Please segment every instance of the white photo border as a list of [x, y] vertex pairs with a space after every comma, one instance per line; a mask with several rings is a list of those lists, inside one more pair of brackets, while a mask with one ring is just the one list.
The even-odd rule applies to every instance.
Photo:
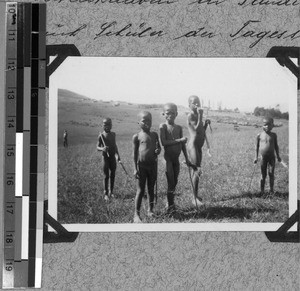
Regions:
[[[136, 224], [132, 223], [116, 224], [62, 224], [68, 231], [73, 232], [136, 232], [187, 231], [275, 231], [285, 223], [247, 223], [243, 222], [237, 223], [223, 223], [144, 223]], [[49, 79], [49, 107], [48, 138], [49, 142], [48, 147], [48, 212], [53, 218], [57, 220], [57, 169], [58, 147], [57, 143], [58, 133], [58, 81], [54, 72]], [[289, 217], [297, 210], [297, 138], [298, 132], [297, 127], [298, 123], [297, 116], [297, 82], [295, 82], [295, 98], [289, 100]], [[56, 70], [62, 70], [64, 63], [62, 63]], [[73, 58], [93, 58], [91, 57], [69, 57], [66, 59]], [[254, 60], [263, 59], [272, 59], [270, 58], [249, 58]], [[95, 58], [103, 58], [107, 59], [113, 57], [92, 57]], [[296, 224], [289, 230], [296, 230]], [[130, 57], [133, 59], [143, 58], [145, 57]], [[287, 73], [293, 75], [287, 68]], [[160, 59], [160, 57], [153, 57], [153, 59]], [[242, 58], [230, 58], [237, 60]], [[54, 231], [50, 227], [48, 231]]]

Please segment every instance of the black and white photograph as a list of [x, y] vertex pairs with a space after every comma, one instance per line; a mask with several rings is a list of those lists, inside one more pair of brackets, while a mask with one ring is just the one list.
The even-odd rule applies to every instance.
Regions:
[[277, 230], [297, 208], [297, 80], [287, 68], [280, 66], [274, 58], [188, 58], [114, 57], [68, 57], [50, 77], [49, 96], [49, 178], [48, 187], [49, 213], [69, 231], [242, 231], [258, 231]]

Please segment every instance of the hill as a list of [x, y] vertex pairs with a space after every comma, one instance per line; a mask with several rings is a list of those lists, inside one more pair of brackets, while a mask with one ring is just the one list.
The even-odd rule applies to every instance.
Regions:
[[[134, 133], [139, 131], [137, 116], [138, 112], [142, 110], [149, 110], [152, 114], [152, 130], [158, 131], [160, 123], [164, 122], [164, 118], [162, 115], [162, 110], [163, 104], [139, 104], [128, 102], [95, 100], [68, 90], [58, 89], [58, 129], [59, 145], [62, 145], [62, 138], [64, 129], [68, 130], [69, 134], [69, 143], [74, 145], [79, 144], [96, 143], [98, 134], [102, 129], [102, 120], [107, 117], [113, 118], [113, 131], [116, 132], [118, 141], [126, 140], [130, 139]], [[204, 118], [211, 119], [213, 129], [229, 130], [239, 127], [261, 127], [261, 118], [241, 113], [212, 111], [204, 109]], [[187, 107], [178, 106], [178, 115], [176, 119], [176, 123], [181, 125], [184, 131], [184, 135], [187, 135], [186, 117], [189, 111]], [[275, 123], [277, 126], [288, 125], [287, 120], [276, 120]]]
[[[64, 129], [68, 130], [69, 134], [69, 141], [71, 144], [96, 143], [98, 134], [102, 129], [102, 120], [107, 117], [113, 118], [113, 131], [116, 132], [118, 140], [120, 141], [132, 136], [135, 132], [139, 131], [137, 116], [138, 112], [142, 110], [147, 110], [151, 112], [153, 120], [152, 129], [158, 131], [160, 123], [164, 122], [164, 119], [162, 115], [162, 104], [155, 104], [151, 105], [147, 104], [137, 104], [128, 102], [95, 100], [68, 90], [58, 89], [58, 127], [59, 145], [62, 145], [62, 137]], [[187, 108], [179, 107], [179, 113], [177, 119], [179, 124], [185, 124]]]
[[63, 89], [58, 89], [58, 95], [61, 101], [70, 101], [68, 102], [83, 100], [90, 101], [91, 99], [83, 95], [78, 94], [69, 90]]

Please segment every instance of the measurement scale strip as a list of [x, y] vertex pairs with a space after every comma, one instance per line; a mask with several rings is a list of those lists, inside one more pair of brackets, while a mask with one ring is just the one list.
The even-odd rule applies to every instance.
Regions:
[[46, 5], [33, 3], [32, 6], [32, 45], [31, 64], [32, 68], [31, 81], [31, 127], [30, 150], [31, 159], [30, 164], [30, 213], [35, 213], [35, 217], [30, 214], [30, 246], [29, 263], [31, 267], [29, 270], [29, 286], [41, 287], [42, 265], [43, 222], [44, 196], [44, 169], [45, 125], [45, 99], [46, 53]]
[[38, 77], [38, 70], [36, 60], [35, 60], [38, 56], [38, 26], [36, 25], [39, 18], [39, 13], [38, 4], [32, 4], [32, 20], [31, 25], [32, 29], [31, 34], [31, 43], [32, 45], [30, 63], [31, 61], [31, 103], [30, 118], [31, 122], [30, 127], [31, 132], [30, 139], [30, 157], [31, 155], [30, 164], [30, 209], [29, 232], [30, 247], [29, 248], [29, 262], [28, 285], [30, 287], [34, 287], [36, 286], [35, 282], [36, 276], [35, 277], [36, 261], [36, 221], [37, 209], [36, 205], [37, 187], [37, 176], [36, 172], [37, 164], [37, 153], [36, 142], [35, 142], [37, 134], [37, 122], [38, 92], [36, 84]]
[[26, 225], [28, 222], [28, 209], [27, 211], [28, 204], [23, 195], [25, 182], [24, 179], [24, 165], [26, 168], [26, 158], [24, 159], [25, 155], [27, 155], [26, 150], [26, 138], [24, 134], [24, 105], [25, 85], [24, 80], [26, 79], [25, 64], [25, 47], [26, 39], [25, 30], [26, 22], [25, 3], [17, 3], [18, 16], [17, 27], [18, 31], [17, 60], [17, 96], [16, 111], [17, 115], [16, 118], [17, 122], [16, 133], [16, 191], [15, 195], [16, 209], [15, 224], [16, 236], [15, 259], [15, 270], [14, 287], [22, 287], [27, 286], [28, 254], [28, 235], [26, 235]]
[[[24, 3], [23, 10], [24, 15], [23, 28], [23, 38], [24, 42], [23, 51], [24, 75], [23, 84], [24, 84], [23, 91], [23, 177], [22, 208], [22, 260], [26, 260], [28, 265], [29, 253], [29, 202], [30, 180], [30, 120], [31, 98], [31, 30], [31, 3]], [[28, 271], [29, 265], [27, 268], [27, 273]]]
[[5, 90], [6, 94], [5, 103], [5, 129], [4, 186], [5, 195], [4, 200], [4, 255], [3, 278], [3, 288], [32, 287], [41, 288], [43, 228], [45, 173], [44, 169], [45, 141], [45, 111], [46, 59], [46, 5], [38, 3], [27, 3], [7, 2], [6, 7], [6, 57]]
[[15, 267], [14, 258], [16, 237], [15, 236], [15, 186], [16, 182], [15, 175], [15, 167], [16, 121], [16, 108], [17, 68], [17, 23], [18, 19], [17, 8], [17, 2], [6, 3], [6, 55], [5, 92], [5, 116], [6, 120], [5, 127], [5, 143], [4, 166], [5, 179], [4, 190], [4, 255], [3, 278], [3, 288], [14, 288]]

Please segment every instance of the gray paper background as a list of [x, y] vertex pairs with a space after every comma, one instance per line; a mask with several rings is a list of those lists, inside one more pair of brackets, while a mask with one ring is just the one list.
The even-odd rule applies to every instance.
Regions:
[[[269, 242], [264, 233], [254, 232], [173, 232], [171, 233], [81, 233], [74, 243], [44, 245], [43, 258], [43, 275], [42, 282], [43, 290], [299, 290], [299, 244]], [[288, 39], [264, 39], [251, 49], [249, 44], [258, 39], [241, 38], [233, 41], [228, 34], [236, 32], [247, 20], [261, 20], [256, 26], [257, 31], [283, 31], [296, 32], [300, 26], [299, 8], [300, 1], [285, 1], [298, 4], [294, 6], [255, 5], [242, 8], [237, 3], [243, 1], [225, 1], [218, 5], [214, 4], [221, 1], [199, 1], [214, 3], [210, 5], [206, 3], [189, 5], [192, 1], [179, 1], [170, 5], [144, 4], [134, 4], [101, 3], [70, 3], [69, 0], [57, 1], [49, 0], [48, 4], [47, 29], [50, 33], [60, 34], [73, 31], [84, 24], [87, 29], [83, 29], [74, 36], [64, 35], [48, 36], [47, 40], [48, 44], [75, 44], [83, 56], [161, 56], [210, 57], [265, 57], [272, 46], [300, 46], [300, 38]], [[117, 20], [118, 28], [130, 23], [138, 25], [144, 22], [148, 25], [169, 32], [166, 36], [159, 38], [101, 37], [93, 42], [93, 38], [103, 23]], [[173, 37], [203, 26], [217, 33], [216, 37], [210, 39], [198, 37], [174, 41]]]
[[[81, 233], [74, 244], [44, 245], [43, 287], [52, 289], [135, 290], [297, 290], [299, 286], [299, 244], [270, 243], [263, 233], [215, 232], [194, 232], [190, 233]], [[299, 39], [264, 39], [251, 49], [248, 47], [257, 39], [241, 38], [233, 41], [230, 37], [230, 33], [234, 34], [249, 20], [261, 20], [256, 31], [284, 31], [295, 32], [299, 27], [299, 7], [253, 6], [241, 7], [236, 4], [243, 1], [225, 1], [219, 5], [206, 3], [189, 5], [192, 1], [180, 1], [169, 5], [145, 4], [140, 5], [99, 3], [81, 4], [64, 1], [59, 4], [51, 1], [48, 4], [48, 31], [57, 33], [73, 31], [86, 23], [87, 27], [74, 36], [48, 36], [48, 44], [74, 43], [83, 56], [136, 56], [235, 57], [265, 57], [272, 46], [300, 46]], [[116, 27], [121, 28], [130, 23], [135, 27], [144, 22], [156, 30], [162, 30], [168, 34], [160, 38], [143, 38], [108, 36], [100, 37], [94, 41], [93, 37], [100, 32], [101, 24], [116, 21]], [[206, 30], [215, 32], [217, 36], [211, 39], [196, 37], [174, 41], [173, 39], [191, 30], [195, 30], [204, 26]], [[64, 26], [58, 28], [59, 23]]]

